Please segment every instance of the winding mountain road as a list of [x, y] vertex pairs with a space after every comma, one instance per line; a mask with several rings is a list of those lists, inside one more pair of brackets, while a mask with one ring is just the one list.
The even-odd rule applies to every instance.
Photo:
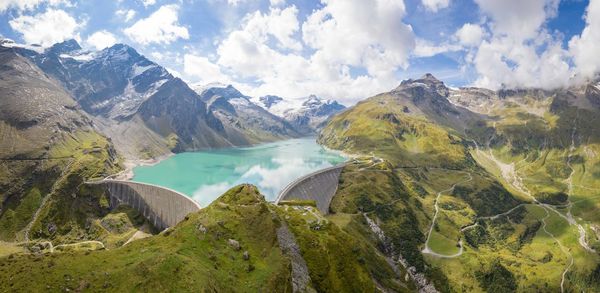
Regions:
[[428, 254], [443, 258], [454, 258], [462, 255], [464, 249], [462, 240], [459, 240], [458, 244], [459, 246], [459, 251], [456, 253], [451, 255], [447, 255], [434, 252], [429, 245], [430, 238], [436, 223], [437, 218], [439, 211], [438, 203], [440, 198], [442, 194], [453, 191], [457, 185], [469, 182], [473, 180], [472, 173], [464, 171], [468, 177], [466, 180], [461, 181], [454, 184], [449, 188], [445, 190], [438, 192], [434, 202], [434, 207], [435, 211], [433, 216], [432, 221], [425, 244], [425, 246], [421, 252], [425, 254]]

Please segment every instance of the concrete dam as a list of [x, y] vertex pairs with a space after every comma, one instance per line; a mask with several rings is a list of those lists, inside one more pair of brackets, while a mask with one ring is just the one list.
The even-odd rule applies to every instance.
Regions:
[[99, 181], [87, 182], [87, 184], [104, 186], [110, 195], [110, 205], [112, 209], [122, 203], [130, 206], [139, 212], [154, 225], [157, 229], [162, 230], [174, 226], [182, 220], [190, 213], [200, 210], [200, 205], [190, 198], [185, 195], [173, 190], [156, 185], [126, 181], [108, 179], [104, 179]]
[[279, 194], [275, 202], [278, 205], [280, 201], [291, 200], [315, 200], [317, 207], [322, 214], [328, 214], [331, 201], [337, 190], [339, 183], [339, 178], [342, 170], [346, 164], [342, 164], [323, 169], [309, 174], [297, 179], [284, 188]]
[[[105, 188], [109, 195], [111, 208], [115, 208], [120, 204], [126, 204], [132, 207], [140, 213], [158, 229], [162, 230], [174, 226], [185, 218], [189, 213], [195, 212], [201, 209], [200, 205], [186, 195], [170, 189], [156, 185], [136, 182], [110, 179], [102, 179], [104, 180], [85, 182], [90, 185], [99, 185]], [[287, 185], [279, 194], [275, 202], [278, 205], [280, 201], [291, 200], [316, 200], [317, 208], [324, 214], [328, 214], [330, 203], [338, 188], [340, 174], [346, 164], [341, 164], [314, 172], [299, 178]]]

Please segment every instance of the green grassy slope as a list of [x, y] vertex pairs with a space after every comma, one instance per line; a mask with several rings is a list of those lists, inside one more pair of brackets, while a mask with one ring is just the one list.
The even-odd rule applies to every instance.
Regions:
[[[332, 119], [320, 135], [319, 141], [327, 146], [353, 153], [383, 158], [379, 164], [377, 158], [364, 158], [347, 167], [342, 174], [341, 185], [332, 203], [332, 212], [354, 214], [366, 212], [374, 218], [393, 243], [396, 238], [394, 248], [442, 291], [560, 291], [562, 287], [567, 290], [597, 290], [595, 273], [600, 260], [594, 250], [599, 246], [597, 207], [599, 193], [598, 150], [597, 109], [588, 107], [581, 96], [574, 98], [563, 92], [530, 96], [525, 92], [512, 93], [492, 103], [478, 121], [468, 120], [462, 125], [443, 122], [429, 114], [430, 108], [423, 109], [415, 100], [429, 98], [417, 86], [401, 85], [400, 90], [368, 99]], [[549, 206], [536, 204], [533, 198]], [[464, 109], [455, 111], [458, 116]]]
[[277, 206], [267, 203], [255, 187], [250, 185], [241, 185], [231, 189], [209, 206], [196, 213], [191, 214], [178, 225], [158, 235], [130, 243], [123, 247], [92, 251], [73, 251], [36, 254], [24, 254], [14, 253], [7, 257], [0, 257], [0, 291], [52, 291], [79, 290], [120, 292], [125, 291], [174, 291], [249, 292], [292, 292], [291, 259], [278, 247], [277, 230], [284, 220], [294, 235], [308, 268], [311, 281], [309, 286], [321, 292], [369, 292], [381, 287], [396, 291], [409, 291], [413, 286], [404, 280], [403, 275], [394, 272], [383, 256], [365, 239], [353, 237], [346, 228], [342, 229], [334, 222], [321, 216], [316, 209], [309, 209], [295, 205]]

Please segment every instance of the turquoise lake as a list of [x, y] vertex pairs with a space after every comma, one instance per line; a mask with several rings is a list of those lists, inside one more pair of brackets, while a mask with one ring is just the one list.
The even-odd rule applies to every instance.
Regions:
[[179, 153], [155, 165], [135, 167], [133, 181], [154, 184], [170, 188], [187, 195], [197, 201], [202, 206], [206, 206], [236, 184], [247, 183], [256, 185], [267, 200], [271, 201], [275, 199], [280, 190], [295, 179], [314, 171], [340, 163], [346, 160], [339, 152], [328, 150], [317, 144], [314, 138], [303, 138], [282, 141], [250, 147], [238, 148], [231, 148], [207, 151]]

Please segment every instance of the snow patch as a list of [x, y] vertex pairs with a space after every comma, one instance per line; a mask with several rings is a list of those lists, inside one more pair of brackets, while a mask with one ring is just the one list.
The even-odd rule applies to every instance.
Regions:
[[217, 82], [211, 82], [213, 83], [203, 84], [199, 83], [193, 84], [190, 86], [192, 89], [193, 90], [200, 95], [205, 91], [212, 88], [225, 88], [229, 85]]
[[246, 107], [251, 105], [250, 101], [248, 99], [241, 97], [237, 97], [239, 98], [233, 98], [228, 100], [230, 104], [234, 105], [235, 106], [246, 106]]
[[5, 38], [0, 40], [0, 45], [4, 47], [11, 48], [21, 48], [31, 50], [36, 52], [40, 54], [44, 53], [45, 49], [45, 48], [42, 47], [37, 45], [28, 45], [16, 43], [14, 40]]
[[86, 53], [74, 55], [66, 54], [60, 54], [59, 57], [65, 59], [73, 59], [77, 61], [83, 62], [87, 62], [92, 60], [95, 58], [95, 54], [91, 52], [88, 52]]
[[136, 64], [134, 64], [133, 69], [133, 73], [132, 77], [134, 77], [139, 75], [150, 69], [155, 67], [155, 65], [153, 64], [145, 66], [140, 66]]

